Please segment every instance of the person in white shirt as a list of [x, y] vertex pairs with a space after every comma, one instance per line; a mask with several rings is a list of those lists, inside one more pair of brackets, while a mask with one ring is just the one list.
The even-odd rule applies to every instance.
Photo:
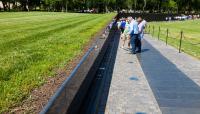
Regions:
[[138, 24], [139, 30], [139, 38], [142, 40], [144, 36], [144, 31], [147, 24], [147, 22], [140, 17], [139, 22], [139, 26]]
[[129, 34], [131, 38], [131, 41], [130, 41], [132, 48], [132, 53], [135, 54], [136, 54], [136, 49], [138, 46], [138, 49], [139, 47], [138, 52], [141, 52], [141, 50], [139, 42], [139, 29], [137, 20], [132, 19], [134, 18], [129, 18], [130, 23], [130, 27]]
[[146, 21], [141, 18], [143, 17], [139, 17], [138, 20], [139, 26], [138, 24], [139, 32], [139, 49], [143, 48], [142, 47], [142, 40], [144, 36], [144, 30], [146, 26], [147, 22]]

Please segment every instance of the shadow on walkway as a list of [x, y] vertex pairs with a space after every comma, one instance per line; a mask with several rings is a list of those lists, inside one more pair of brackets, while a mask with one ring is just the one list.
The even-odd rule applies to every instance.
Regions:
[[197, 84], [181, 71], [170, 61], [166, 58], [158, 51], [147, 42], [145, 41], [143, 46], [147, 51], [142, 51], [146, 53], [137, 54], [137, 56], [140, 62], [141, 66], [150, 85], [151, 89], [152, 89], [158, 103], [163, 114], [200, 114], [200, 88]]

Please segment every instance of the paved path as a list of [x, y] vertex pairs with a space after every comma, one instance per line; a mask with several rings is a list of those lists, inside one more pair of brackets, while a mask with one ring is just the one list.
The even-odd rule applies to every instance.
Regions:
[[[162, 113], [160, 111], [157, 103], [150, 88], [146, 79], [143, 73], [136, 55], [134, 55], [130, 54], [129, 50], [125, 49], [121, 49], [119, 45], [119, 47], [117, 52], [116, 61], [114, 67], [114, 71], [113, 71], [111, 84], [110, 88], [107, 102], [106, 106], [106, 110], [105, 113], [108, 114], [154, 114], [158, 114]], [[121, 44], [122, 43], [118, 44], [121, 45]]]
[[200, 114], [200, 61], [188, 55], [183, 53], [179, 54], [177, 50], [170, 46], [165, 46], [164, 43], [151, 38], [149, 36], [145, 36], [145, 41], [143, 44], [143, 53], [135, 55], [130, 54], [128, 50], [126, 50], [119, 48], [118, 49], [111, 82], [108, 96], [105, 111], [106, 114], [161, 114], [161, 112], [164, 114]]
[[148, 37], [147, 35], [146, 38], [147, 42], [144, 43], [144, 49], [148, 49], [149, 50], [144, 53], [138, 55], [141, 65], [150, 85], [159, 104], [161, 110], [162, 110], [163, 114], [200, 114], [200, 61], [186, 54], [182, 53], [178, 53], [177, 49], [174, 48], [170, 46], [166, 46], [164, 43]]

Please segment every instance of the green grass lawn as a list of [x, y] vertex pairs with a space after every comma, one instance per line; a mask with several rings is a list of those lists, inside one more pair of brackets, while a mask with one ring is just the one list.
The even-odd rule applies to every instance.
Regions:
[[44, 83], [47, 76], [53, 76], [55, 72], [54, 73], [53, 69], [62, 68], [71, 60], [81, 53], [85, 44], [90, 41], [92, 35], [96, 33], [106, 25], [112, 18], [116, 14], [89, 14], [67, 13], [58, 13], [38, 12], [34, 12], [26, 13], [20, 12], [22, 13], [0, 13], [0, 113], [1, 113], [16, 105], [21, 103], [29, 94], [31, 90], [39, 86]]
[[190, 21], [185, 21], [167, 22], [152, 22], [148, 24], [151, 26], [151, 35], [152, 33], [152, 29], [154, 25], [155, 29], [154, 37], [158, 38], [159, 25], [161, 29], [161, 33], [160, 36], [161, 40], [165, 41], [167, 32], [167, 27], [169, 30], [169, 34], [168, 43], [173, 46], [177, 48], [179, 47], [180, 36], [180, 32], [182, 29], [183, 33], [183, 37], [184, 36], [182, 44], [182, 51], [183, 51], [199, 59], [200, 59], [200, 20], [188, 20]]

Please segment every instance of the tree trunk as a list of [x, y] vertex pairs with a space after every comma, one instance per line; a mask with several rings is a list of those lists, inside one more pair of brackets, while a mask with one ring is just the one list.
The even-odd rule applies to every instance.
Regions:
[[8, 4], [9, 6], [8, 7], [10, 13], [10, 6], [11, 8], [10, 4], [10, 0], [9, 1]]
[[66, 0], [65, 7], [65, 12], [68, 12], [68, 5], [67, 0]]
[[108, 7], [106, 2], [105, 5], [105, 13], [108, 13]]
[[35, 6], [35, 12], [37, 9], [37, 5], [33, 5]]
[[4, 11], [6, 11], [6, 3], [2, 1]]
[[29, 13], [29, 0], [25, 1], [28, 2], [26, 4], [26, 8]]
[[192, 10], [192, 6], [191, 8], [192, 4], [190, 1], [188, 4], [188, 13], [191, 14]]
[[134, 12], [136, 12], [137, 8], [137, 0], [134, 0], [134, 10], [135, 8]]
[[177, 6], [177, 14], [179, 14], [179, 6]]
[[143, 12], [144, 13], [146, 5], [146, 0], [144, 0]]
[[161, 13], [162, 4], [162, 0], [159, 0], [158, 7], [158, 12]]

